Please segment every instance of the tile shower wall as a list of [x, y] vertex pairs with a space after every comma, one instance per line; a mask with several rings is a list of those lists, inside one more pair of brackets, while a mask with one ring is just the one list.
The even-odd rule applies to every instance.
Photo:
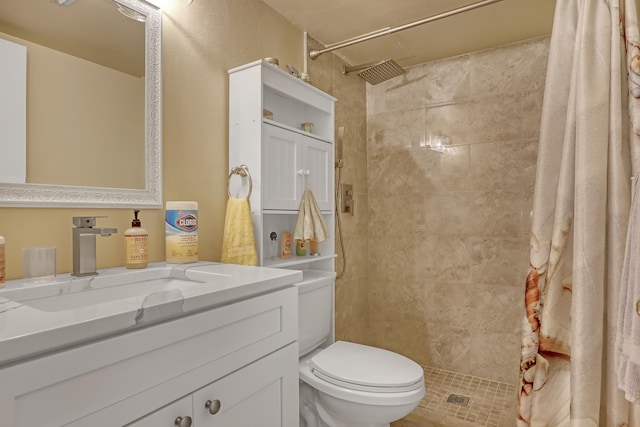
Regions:
[[[367, 85], [367, 159], [360, 159], [364, 149], [357, 138], [351, 149], [356, 169], [346, 173], [361, 186], [360, 165], [367, 171], [368, 194], [360, 187], [359, 209], [368, 200], [368, 226], [357, 218], [347, 225], [348, 236], [356, 235], [350, 257], [368, 252], [368, 262], [357, 262], [355, 285], [337, 292], [338, 326], [367, 309], [354, 301], [367, 297], [368, 327], [343, 326], [342, 336], [402, 353], [420, 364], [509, 383], [517, 382], [520, 344], [520, 323], [523, 301], [523, 285], [528, 264], [529, 217], [532, 204], [538, 138], [549, 38], [542, 38], [412, 67], [405, 75], [376, 86]], [[439, 141], [453, 144], [440, 152], [429, 148]]]
[[[336, 109], [336, 129], [344, 126], [343, 151], [344, 166], [341, 172], [341, 182], [353, 185], [355, 206], [354, 215], [341, 215], [342, 237], [344, 241], [347, 262], [347, 273], [336, 282], [336, 339], [362, 343], [367, 343], [368, 284], [367, 279], [368, 260], [367, 256], [368, 216], [367, 175], [366, 120], [365, 81], [355, 75], [346, 76], [342, 74], [343, 61], [335, 54], [326, 54], [313, 61], [308, 60], [308, 71], [313, 85], [337, 98]], [[337, 271], [341, 270], [344, 260], [338, 237], [336, 237], [336, 250], [338, 257], [336, 264]], [[309, 48], [323, 48], [316, 41], [309, 39]], [[336, 173], [336, 185], [338, 177]]]

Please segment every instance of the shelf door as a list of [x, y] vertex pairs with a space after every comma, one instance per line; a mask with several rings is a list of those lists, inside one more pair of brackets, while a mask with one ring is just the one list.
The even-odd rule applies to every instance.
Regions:
[[304, 142], [303, 153], [303, 166], [306, 179], [309, 186], [313, 192], [320, 210], [327, 211], [332, 211], [333, 190], [332, 179], [333, 164], [331, 156], [333, 148], [332, 144], [324, 142], [305, 136], [300, 136]]
[[284, 210], [298, 210], [303, 179], [301, 166], [302, 162], [302, 148], [298, 141], [299, 134], [271, 125], [265, 124], [263, 128], [263, 177], [264, 181], [263, 190], [263, 209]]

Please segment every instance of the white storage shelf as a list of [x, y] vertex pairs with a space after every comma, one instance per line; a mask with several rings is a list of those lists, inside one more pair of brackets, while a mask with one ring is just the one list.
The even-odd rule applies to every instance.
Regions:
[[332, 111], [324, 111], [299, 100], [283, 94], [268, 86], [263, 86], [263, 108], [271, 112], [274, 116], [270, 119], [265, 117], [265, 120], [272, 121], [277, 124], [281, 124], [293, 130], [301, 132], [302, 123], [313, 123], [313, 134], [319, 138], [331, 142], [333, 138], [334, 129], [333, 128]]
[[[318, 248], [319, 256], [311, 256], [307, 247], [307, 256], [297, 256], [295, 253], [295, 246], [292, 247], [292, 258], [284, 259], [280, 257], [282, 231], [290, 231], [293, 237], [298, 216], [297, 212], [295, 213], [288, 212], [280, 213], [264, 212], [263, 219], [262, 233], [259, 239], [262, 243], [261, 249], [262, 259], [261, 265], [271, 267], [282, 267], [320, 261], [328, 259], [333, 260], [335, 257], [333, 237], [318, 243]], [[277, 238], [275, 248], [276, 257], [272, 258], [270, 249], [271, 243], [270, 234], [274, 230], [277, 234]], [[323, 217], [328, 228], [332, 218], [332, 213], [323, 213]], [[334, 232], [330, 228], [329, 233]]]
[[[229, 167], [247, 164], [253, 180], [253, 190], [250, 200], [259, 263], [264, 266], [325, 269], [333, 272], [335, 255], [334, 220], [334, 138], [335, 98], [264, 61], [255, 62], [229, 70]], [[318, 245], [320, 256], [296, 257], [294, 245], [292, 258], [280, 259], [280, 236], [284, 230], [294, 234], [301, 197], [307, 185], [313, 190], [327, 227], [329, 238]], [[248, 192], [247, 182], [235, 178], [231, 184], [231, 194], [236, 197], [244, 197]], [[271, 258], [269, 248], [270, 240], [269, 235], [273, 230], [278, 234], [276, 259]], [[313, 132], [306, 132], [301, 129], [301, 123], [313, 123]], [[265, 118], [266, 110], [273, 116]]]

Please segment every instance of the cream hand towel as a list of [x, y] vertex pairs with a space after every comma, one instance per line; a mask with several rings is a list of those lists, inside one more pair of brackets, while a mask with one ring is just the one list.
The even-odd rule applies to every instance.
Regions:
[[616, 334], [615, 355], [615, 363], [618, 387], [625, 392], [625, 398], [632, 403], [640, 404], [640, 313], [637, 313], [637, 305], [640, 300], [640, 173], [634, 177], [633, 194], [627, 236], [625, 255], [620, 286], [618, 318]]
[[245, 197], [241, 199], [230, 197], [227, 204], [223, 238], [221, 262], [225, 263], [249, 265], [256, 266], [258, 263], [253, 226], [251, 216], [251, 211], [249, 199]]
[[311, 189], [307, 188], [305, 191], [300, 205], [298, 218], [294, 234], [294, 240], [305, 240], [312, 239], [318, 241], [326, 240], [328, 236], [327, 228], [314, 195]]

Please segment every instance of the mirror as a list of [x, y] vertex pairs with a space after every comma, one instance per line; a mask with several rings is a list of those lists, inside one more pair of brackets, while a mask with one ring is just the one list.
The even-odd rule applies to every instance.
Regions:
[[[131, 207], [162, 208], [161, 109], [161, 11], [141, 0], [1, 0], [0, 5], [0, 38], [26, 47], [26, 183], [0, 182], [0, 207]], [[80, 72], [75, 68], [59, 71], [48, 62], [42, 62], [40, 51], [64, 60], [55, 62], [78, 63], [97, 72]], [[77, 88], [69, 85], [79, 83], [84, 84]], [[0, 143], [4, 136], [0, 127]], [[117, 83], [110, 87], [107, 81]], [[43, 77], [39, 82], [34, 76]]]

